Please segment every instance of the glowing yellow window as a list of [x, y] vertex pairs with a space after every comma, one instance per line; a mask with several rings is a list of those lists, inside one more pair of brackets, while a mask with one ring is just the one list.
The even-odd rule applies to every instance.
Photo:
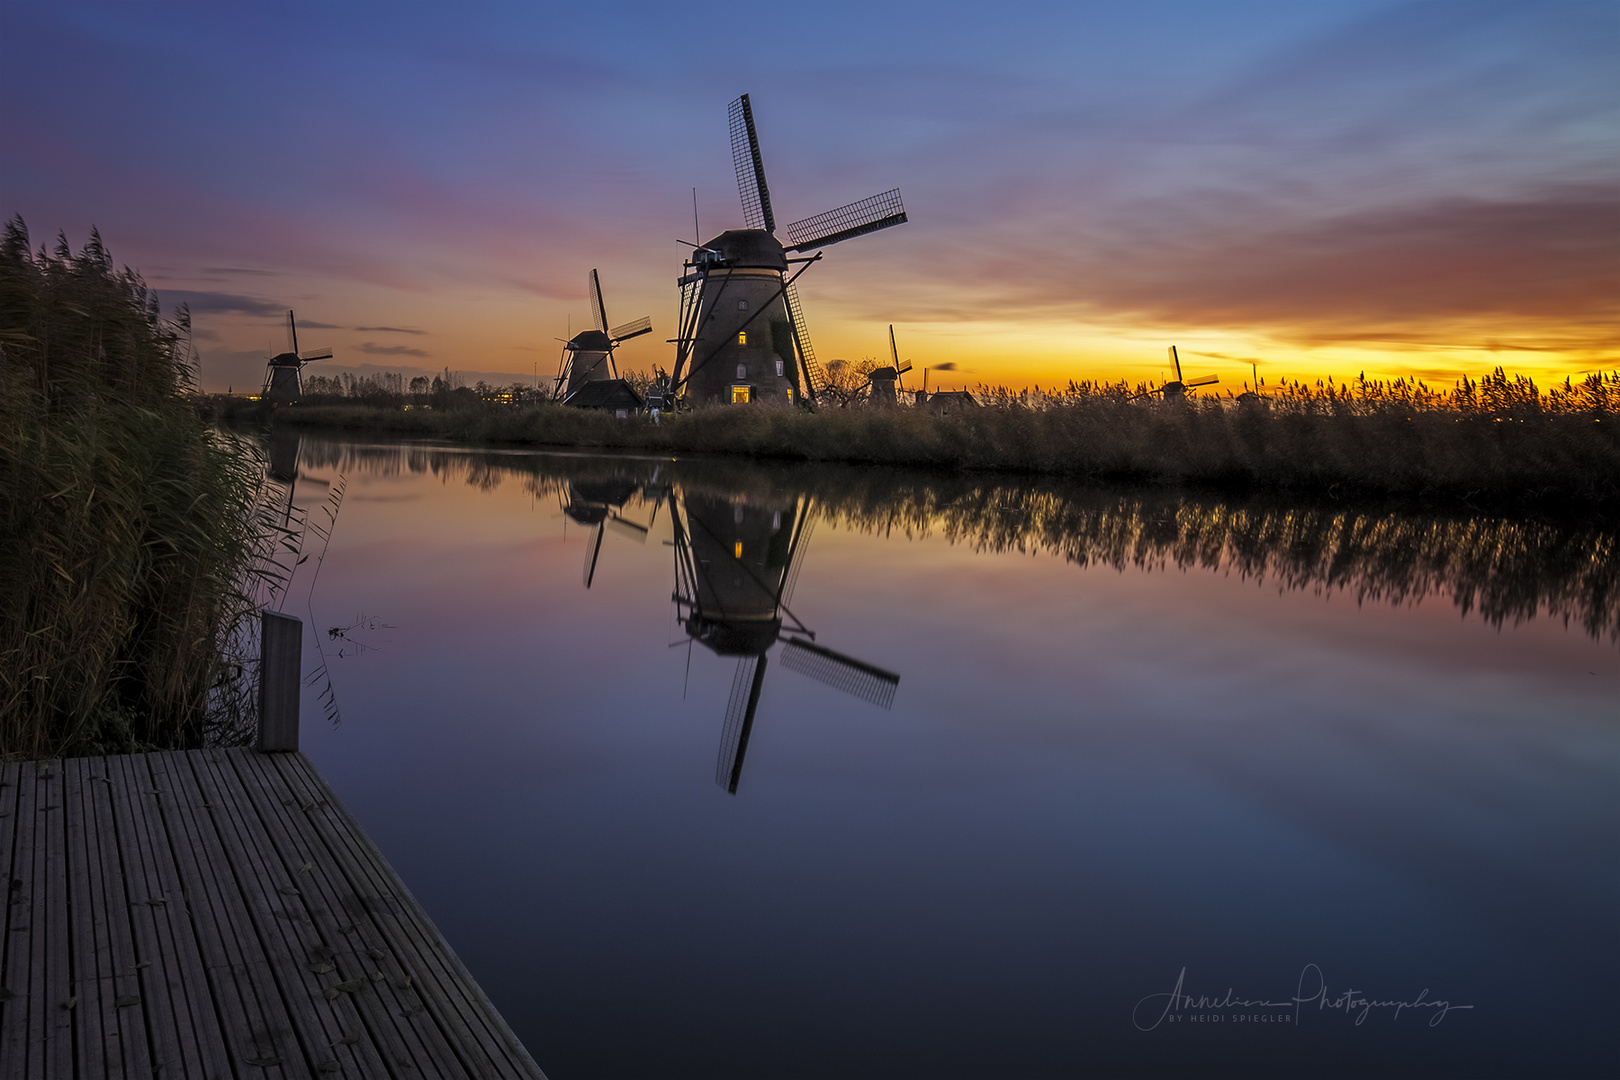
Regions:
[[751, 399], [751, 388], [747, 386], [732, 386], [732, 403], [748, 403]]
[[735, 541], [734, 550], [735, 557], [739, 559], [742, 557], [743, 545], [742, 541]]
[[745, 331], [738, 333], [738, 345], [747, 345], [747, 335]]

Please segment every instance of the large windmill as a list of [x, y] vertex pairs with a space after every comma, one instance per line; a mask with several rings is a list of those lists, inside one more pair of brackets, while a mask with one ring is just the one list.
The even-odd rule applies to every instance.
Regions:
[[565, 343], [553, 396], [566, 401], [590, 382], [620, 379], [613, 360], [613, 351], [625, 341], [649, 333], [652, 328], [650, 315], [610, 329], [601, 290], [598, 271], [592, 268], [588, 276], [588, 291], [594, 328], [577, 334]]
[[731, 497], [683, 491], [684, 521], [673, 493], [669, 494], [674, 538], [677, 614], [690, 638], [720, 655], [739, 658], [725, 717], [715, 781], [732, 795], [736, 793], [764, 681], [769, 650], [782, 641], [782, 665], [885, 709], [891, 706], [900, 676], [822, 646], [788, 607], [813, 520], [808, 499], [738, 501]]
[[[790, 259], [789, 252], [807, 252], [907, 221], [898, 188], [788, 225], [779, 239], [748, 94], [730, 104], [730, 132], [745, 228], [727, 231], [695, 248], [681, 279], [681, 321], [671, 385], [692, 403], [813, 400], [826, 383], [814, 356], [793, 282], [819, 255]], [[792, 264], [803, 264], [789, 277], [788, 270]]]
[[295, 320], [293, 310], [288, 310], [287, 317], [288, 348], [286, 352], [274, 355], [268, 359], [266, 377], [261, 397], [279, 403], [293, 403], [302, 399], [301, 368], [312, 361], [332, 358], [333, 352], [329, 349], [300, 354], [298, 350]]
[[1198, 387], [1218, 383], [1218, 376], [1213, 375], [1184, 382], [1176, 346], [1171, 345], [1169, 349], [1169, 355], [1176, 372], [1176, 379], [1165, 383], [1161, 387], [1150, 389], [1132, 396], [1127, 400], [1133, 400], [1159, 393], [1163, 401], [1168, 402], [1184, 401], [1188, 392]]

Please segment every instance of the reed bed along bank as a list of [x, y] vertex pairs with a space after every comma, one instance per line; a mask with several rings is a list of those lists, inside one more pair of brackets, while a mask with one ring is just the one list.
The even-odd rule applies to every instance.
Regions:
[[1620, 403], [1620, 374], [1597, 375], [1543, 393], [1530, 380], [1498, 372], [1439, 393], [1415, 383], [1289, 384], [1262, 398], [1243, 401], [1211, 397], [1175, 403], [1130, 399], [1126, 386], [1073, 385], [1062, 393], [984, 392], [981, 406], [941, 414], [915, 408], [832, 408], [813, 413], [793, 409], [717, 407], [661, 417], [625, 419], [548, 404], [509, 406], [474, 401], [437, 408], [332, 401], [281, 408], [274, 423], [440, 437], [471, 442], [695, 453], [974, 470], [991, 469], [1098, 479], [1430, 497], [1493, 505], [1620, 507], [1620, 447], [1615, 412]]
[[166, 320], [138, 274], [117, 270], [97, 235], [76, 255], [61, 238], [53, 251], [31, 252], [26, 228], [16, 218], [0, 238], [0, 757], [38, 757], [153, 748], [180, 748], [237, 740], [252, 726], [238, 646], [255, 607], [247, 587], [264, 534], [253, 519], [263, 476], [262, 458], [249, 441], [219, 435], [201, 422], [185, 395], [190, 377], [189, 319], [183, 310]]

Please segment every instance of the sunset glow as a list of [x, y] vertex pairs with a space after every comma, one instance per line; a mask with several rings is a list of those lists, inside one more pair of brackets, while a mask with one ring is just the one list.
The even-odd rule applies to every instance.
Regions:
[[671, 6], [5, 4], [0, 13], [8, 60], [0, 69], [0, 210], [24, 217], [36, 246], [63, 230], [76, 249], [96, 226], [114, 255], [195, 316], [205, 389], [256, 389], [288, 308], [297, 309], [304, 345], [335, 349], [327, 370], [462, 371], [469, 381], [545, 380], [555, 373], [562, 339], [588, 323], [584, 278], [598, 267], [611, 320], [653, 316], [654, 331], [619, 350], [620, 367], [671, 366], [684, 238], [709, 235], [742, 225], [726, 128], [726, 102], [750, 91], [773, 198], [785, 223], [898, 185], [910, 223], [832, 247], [799, 285], [821, 360], [886, 357], [891, 322], [902, 354], [939, 389], [1094, 380], [1159, 381], [1174, 343], [1190, 375], [1218, 374], [1223, 392], [1252, 378], [1414, 377], [1440, 384], [1502, 366], [1544, 382], [1620, 366], [1620, 8], [1605, 3], [1270, 3], [985, 6], [968, 3], [800, 8], [721, 5], [699, 20]]

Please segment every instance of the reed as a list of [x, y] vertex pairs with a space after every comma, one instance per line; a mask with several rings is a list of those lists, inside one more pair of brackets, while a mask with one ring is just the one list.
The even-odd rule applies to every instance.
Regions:
[[1127, 385], [1072, 384], [1060, 392], [981, 390], [982, 407], [939, 414], [916, 408], [829, 408], [813, 414], [791, 409], [720, 407], [650, 419], [625, 420], [548, 404], [514, 407], [474, 403], [460, 409], [376, 409], [357, 404], [304, 406], [278, 412], [276, 423], [372, 430], [480, 442], [706, 453], [974, 470], [993, 469], [1096, 479], [1426, 497], [1478, 504], [1620, 506], [1620, 373], [1601, 374], [1542, 392], [1530, 379], [1498, 371], [1441, 392], [1417, 382], [1284, 383], [1248, 400], [1211, 397], [1175, 403], [1135, 399]]
[[7, 224], [0, 245], [0, 756], [11, 758], [194, 746], [240, 738], [247, 723], [240, 656], [232, 654], [253, 606], [248, 586], [263, 533], [253, 523], [263, 468], [250, 442], [210, 432], [187, 402], [192, 360], [187, 312], [162, 319], [155, 296], [130, 269], [117, 270], [97, 234], [75, 255], [61, 236], [53, 251], [33, 251], [20, 216]]

